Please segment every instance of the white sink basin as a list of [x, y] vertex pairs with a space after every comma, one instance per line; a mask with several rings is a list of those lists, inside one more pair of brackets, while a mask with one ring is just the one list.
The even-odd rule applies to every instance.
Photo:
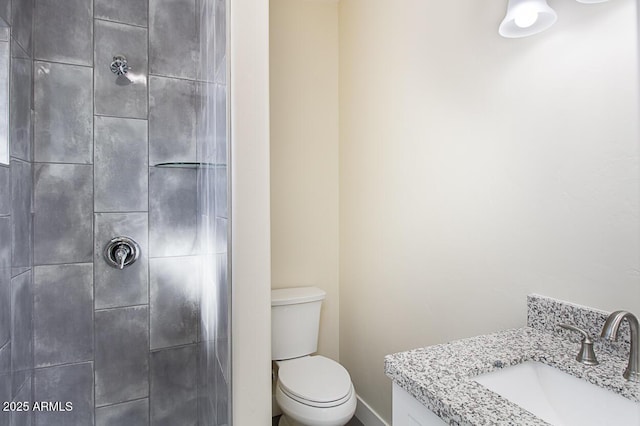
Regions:
[[633, 426], [640, 425], [640, 404], [607, 390], [565, 373], [557, 369], [538, 362], [530, 361], [475, 377], [475, 381], [554, 426], [584, 426], [623, 425]]

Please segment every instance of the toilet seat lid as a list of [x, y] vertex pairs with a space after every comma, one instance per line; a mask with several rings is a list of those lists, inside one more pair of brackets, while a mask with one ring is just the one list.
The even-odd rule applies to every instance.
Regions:
[[348, 396], [351, 389], [351, 382], [349, 374], [343, 366], [333, 360], [320, 356], [311, 356], [286, 361], [279, 363], [278, 377], [281, 388], [288, 393], [304, 400], [315, 403], [327, 403], [343, 399]]

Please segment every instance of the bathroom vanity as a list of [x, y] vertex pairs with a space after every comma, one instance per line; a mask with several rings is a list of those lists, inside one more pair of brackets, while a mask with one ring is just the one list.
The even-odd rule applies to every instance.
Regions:
[[[480, 425], [520, 425], [579, 424], [640, 424], [640, 383], [630, 382], [623, 378], [629, 355], [629, 331], [627, 323], [621, 328], [618, 342], [603, 341], [599, 336], [607, 316], [605, 312], [532, 294], [528, 299], [528, 327], [489, 334], [395, 354], [385, 357], [385, 374], [393, 380], [393, 426]], [[595, 338], [595, 351], [599, 361], [599, 365], [589, 366], [575, 361], [580, 347], [580, 336], [557, 327], [561, 323], [573, 323]], [[574, 393], [579, 393], [578, 406], [591, 410], [581, 414], [580, 409], [572, 406]], [[505, 391], [499, 387], [510, 381], [517, 385]], [[543, 401], [542, 405], [536, 403], [536, 388]], [[488, 388], [496, 376], [499, 380], [497, 387]], [[533, 382], [525, 385], [527, 374]], [[523, 390], [532, 392], [521, 395]]]

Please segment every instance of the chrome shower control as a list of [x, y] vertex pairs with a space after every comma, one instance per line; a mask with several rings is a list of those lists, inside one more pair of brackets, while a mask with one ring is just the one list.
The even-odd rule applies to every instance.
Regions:
[[140, 247], [134, 240], [128, 237], [120, 236], [122, 237], [117, 237], [110, 240], [105, 247], [104, 254], [105, 259], [110, 266], [121, 270], [135, 262], [138, 258], [140, 254]]

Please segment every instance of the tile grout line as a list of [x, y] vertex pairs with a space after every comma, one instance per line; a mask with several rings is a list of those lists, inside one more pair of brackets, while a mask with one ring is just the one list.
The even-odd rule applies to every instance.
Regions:
[[[151, 225], [151, 196], [150, 192], [151, 186], [150, 152], [151, 134], [150, 124], [151, 100], [151, 63], [152, 59], [151, 52], [151, 33], [152, 29], [151, 10], [151, 4], [153, 0], [147, 1], [147, 25], [148, 29], [147, 34], [147, 88], [146, 92], [147, 102], [147, 170], [145, 170], [147, 177], [147, 220], [146, 224], [147, 238], [147, 250], [150, 250], [149, 237]], [[147, 423], [151, 425], [152, 419], [152, 367], [151, 344], [151, 312], [152, 308], [151, 303], [151, 261], [150, 252], [147, 255], [147, 302], [148, 306], [147, 319], [147, 352], [146, 356], [147, 360], [147, 393], [148, 397], [147, 416]]]
[[94, 18], [92, 18], [96, 21], [114, 24], [130, 26], [131, 27], [142, 29], [148, 29], [148, 27], [136, 24], [109, 19], [96, 17], [95, 14], [95, 9], [94, 12]]
[[93, 395], [92, 414], [93, 425], [95, 425], [97, 420], [96, 413], [96, 388], [97, 384], [96, 359], [97, 352], [96, 337], [96, 264], [96, 258], [95, 247], [97, 234], [96, 236], [95, 187], [96, 177], [95, 173], [96, 153], [95, 147], [96, 135], [96, 104], [95, 97], [96, 83], [95, 85], [96, 74], [95, 67], [97, 62], [95, 57], [96, 53], [95, 20], [95, 6], [96, 0], [92, 0], [92, 60], [93, 64], [92, 71], [92, 90], [91, 94], [92, 102], [91, 109], [92, 107], [92, 162], [92, 215], [91, 219], [92, 225], [92, 278], [93, 305], [92, 314], [93, 336], [93, 354], [94, 362], [92, 366], [93, 377], [92, 390]]
[[[35, 401], [36, 395], [36, 386], [35, 361], [36, 357], [35, 342], [35, 301], [36, 297], [35, 250], [35, 214], [36, 210], [35, 197], [35, 187], [36, 183], [35, 172], [36, 168], [35, 163], [36, 150], [35, 143], [35, 123], [36, 119], [35, 108], [35, 62], [34, 58], [36, 53], [35, 24], [37, 17], [36, 9], [37, 5], [37, 1], [33, 0], [31, 28], [32, 50], [29, 56], [31, 74], [30, 83], [30, 92], [31, 104], [29, 108], [29, 132], [30, 136], [28, 153], [30, 168], [31, 184], [29, 221], [31, 226], [30, 233], [30, 249], [31, 293], [31, 343], [32, 347], [31, 356], [31, 366], [32, 370], [31, 379], [31, 391], [29, 396], [32, 401]], [[36, 424], [37, 413], [31, 417], [32, 426]]]
[[101, 405], [96, 405], [96, 410], [99, 409], [113, 407], [118, 405], [122, 405], [135, 402], [147, 400], [150, 397], [146, 396], [145, 397], [141, 397], [123, 401]]
[[67, 362], [58, 364], [44, 365], [39, 365], [41, 366], [34, 365], [34, 371], [38, 371], [55, 368], [63, 367], [78, 366], [86, 364], [92, 364], [92, 368], [94, 363], [94, 362], [91, 358], [86, 360], [80, 360]]
[[144, 308], [150, 306], [147, 304], [136, 304], [134, 305], [127, 305], [111, 307], [100, 308], [96, 308], [95, 311], [97, 313], [105, 312], [109, 312], [117, 310], [133, 309], [137, 309]]

